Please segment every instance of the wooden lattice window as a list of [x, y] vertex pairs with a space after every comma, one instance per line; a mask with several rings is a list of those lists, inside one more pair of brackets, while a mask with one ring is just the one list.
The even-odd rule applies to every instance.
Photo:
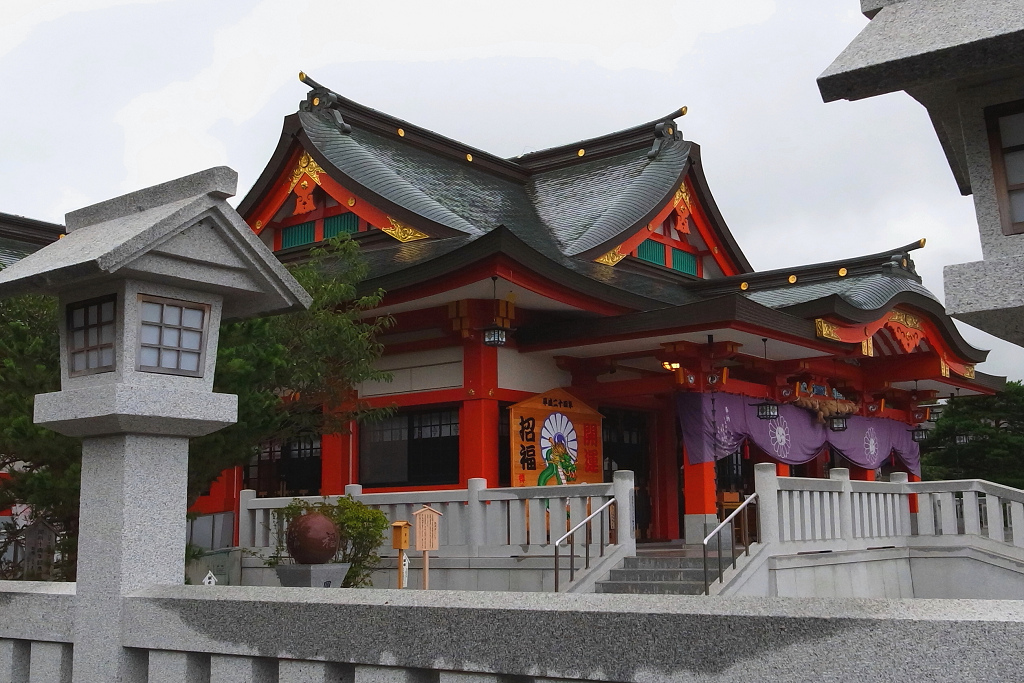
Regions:
[[69, 304], [67, 308], [67, 336], [69, 377], [113, 371], [115, 367], [115, 357], [116, 297], [112, 295], [106, 297]]
[[637, 252], [637, 256], [642, 260], [659, 265], [665, 266], [665, 246], [659, 242], [651, 239], [646, 239], [638, 245]]
[[696, 276], [698, 274], [697, 263], [697, 257], [692, 253], [676, 248], [671, 248], [672, 256], [672, 269], [676, 271], [685, 273]]
[[390, 417], [367, 423], [360, 428], [360, 483], [366, 486], [436, 485], [459, 483], [459, 410], [453, 407], [400, 412]]
[[281, 245], [283, 249], [314, 243], [315, 237], [315, 220], [303, 223], [283, 228], [281, 232]]
[[140, 342], [139, 346], [138, 367], [139, 371], [199, 377], [203, 376], [205, 369], [205, 351], [207, 327], [210, 309], [209, 305], [140, 295], [141, 319], [139, 333]]
[[352, 234], [358, 232], [359, 228], [359, 220], [357, 215], [353, 213], [343, 213], [325, 218], [323, 222], [323, 232], [324, 240], [341, 234]]

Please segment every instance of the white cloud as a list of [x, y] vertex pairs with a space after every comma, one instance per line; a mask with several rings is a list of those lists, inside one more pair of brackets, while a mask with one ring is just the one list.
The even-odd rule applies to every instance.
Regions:
[[128, 5], [161, 3], [169, 0], [39, 0], [23, 1], [5, 0], [0, 6], [0, 59], [11, 52], [29, 37], [35, 28], [45, 23], [58, 20], [70, 14], [87, 12]]
[[715, 10], [689, 0], [670, 3], [641, 0], [634, 3], [526, 0], [506, 5], [458, 0], [382, 3], [305, 0], [286, 4], [266, 0], [231, 26], [216, 33], [213, 60], [188, 81], [176, 82], [136, 97], [117, 113], [116, 121], [124, 127], [126, 176], [122, 188], [131, 189], [227, 161], [225, 149], [209, 131], [222, 120], [237, 124], [255, 115], [282, 84], [294, 79], [299, 68], [312, 72], [327, 65], [370, 61], [413, 62], [482, 59], [493, 57], [538, 57], [574, 62], [587, 61], [612, 70], [637, 68], [669, 74], [702, 33], [713, 33], [765, 21], [775, 12], [775, 0], [736, 0], [726, 8]]

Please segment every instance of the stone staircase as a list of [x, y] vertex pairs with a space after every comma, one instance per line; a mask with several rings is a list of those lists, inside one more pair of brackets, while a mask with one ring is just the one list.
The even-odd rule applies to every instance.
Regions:
[[625, 558], [622, 566], [611, 570], [607, 579], [596, 583], [595, 593], [700, 595], [704, 593], [703, 572], [703, 560], [701, 556], [639, 556]]

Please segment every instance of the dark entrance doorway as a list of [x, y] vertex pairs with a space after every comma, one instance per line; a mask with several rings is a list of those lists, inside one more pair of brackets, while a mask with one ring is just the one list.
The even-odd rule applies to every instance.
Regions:
[[635, 480], [635, 516], [637, 540], [649, 540], [651, 528], [651, 499], [649, 473], [649, 421], [646, 413], [615, 408], [600, 407], [599, 411], [604, 415], [603, 430], [604, 476], [606, 481], [611, 481], [614, 471], [619, 470], [630, 470], [634, 472]]

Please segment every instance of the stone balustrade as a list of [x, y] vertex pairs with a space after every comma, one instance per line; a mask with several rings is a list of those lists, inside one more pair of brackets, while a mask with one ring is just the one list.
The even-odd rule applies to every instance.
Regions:
[[889, 481], [851, 481], [847, 469], [833, 468], [828, 480], [777, 476], [773, 464], [756, 465], [755, 476], [763, 543], [787, 545], [811, 545], [820, 550], [853, 550], [871, 547], [907, 545], [911, 538], [933, 543], [936, 537], [979, 536], [1009, 547], [1024, 547], [1024, 491], [980, 480], [908, 482], [906, 473], [893, 473]]
[[[635, 546], [631, 532], [619, 540], [614, 535], [620, 521], [628, 529], [631, 523], [633, 475], [630, 471], [618, 471], [613, 483], [567, 485], [554, 487], [487, 488], [485, 479], [470, 479], [467, 489], [386, 493], [363, 493], [360, 485], [347, 485], [346, 494], [372, 508], [381, 510], [390, 522], [413, 519], [413, 512], [423, 505], [429, 505], [440, 511], [438, 557], [489, 557], [502, 558], [547, 552], [552, 543], [608, 501], [615, 498], [617, 508], [595, 523], [591, 538], [593, 544], [606, 543], [623, 542]], [[242, 490], [240, 498], [239, 545], [256, 550], [274, 550], [284, 532], [273, 513], [289, 504], [294, 498], [257, 498], [253, 490]], [[338, 496], [300, 498], [311, 503], [324, 500], [334, 503]], [[380, 548], [385, 555], [390, 551], [390, 542]]]
[[[165, 586], [143, 589], [125, 597], [120, 633], [130, 663], [119, 683], [420, 683], [484, 683], [573, 681], [892, 680], [1004, 680], [1019, 669], [1019, 644], [1024, 637], [1024, 603], [1013, 601], [934, 601], [792, 600], [772, 598], [729, 600], [684, 596], [624, 595], [573, 595], [233, 587]], [[1, 586], [6, 619], [0, 626], [0, 682], [65, 683], [71, 680], [74, 586], [20, 582]]]

